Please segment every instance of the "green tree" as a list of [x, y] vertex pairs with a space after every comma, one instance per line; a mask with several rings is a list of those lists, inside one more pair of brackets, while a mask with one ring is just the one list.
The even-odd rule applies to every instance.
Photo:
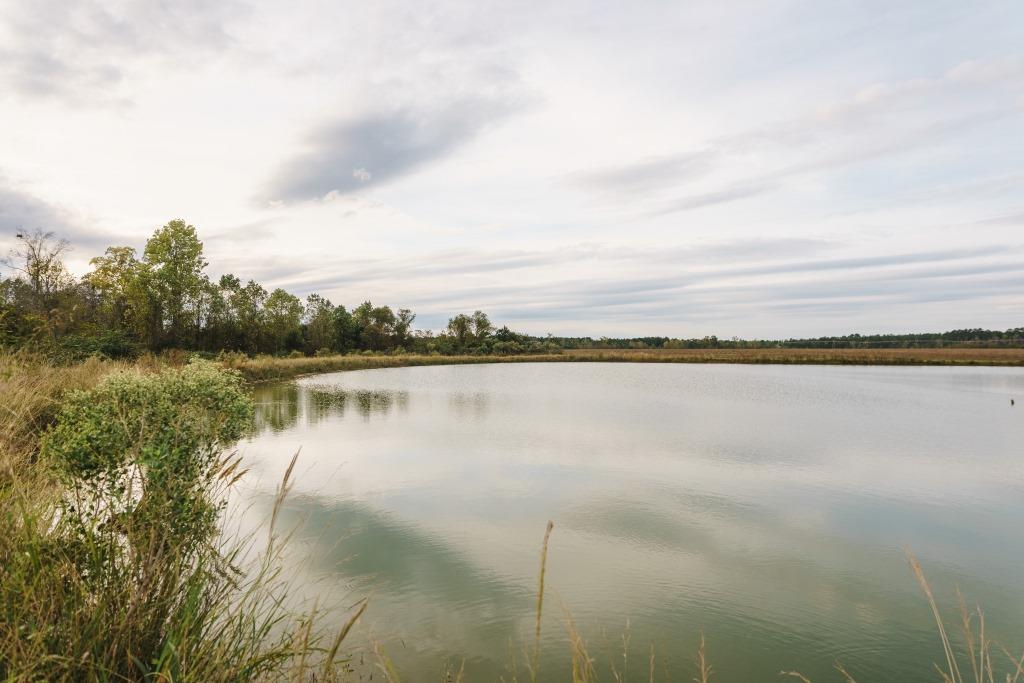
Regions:
[[156, 231], [145, 246], [144, 259], [151, 272], [150, 286], [159, 303], [163, 334], [162, 344], [169, 346], [186, 345], [195, 338], [196, 309], [203, 286], [203, 271], [208, 263], [203, 257], [203, 246], [196, 233], [195, 228], [180, 219], [175, 219]]
[[486, 313], [477, 309], [471, 316], [471, 321], [472, 335], [476, 343], [481, 343], [487, 339], [493, 331], [493, 326]]
[[449, 320], [446, 329], [447, 334], [452, 338], [456, 350], [463, 351], [472, 340], [473, 320], [469, 315], [463, 314], [458, 314]]
[[307, 297], [305, 312], [305, 328], [307, 340], [307, 351], [314, 352], [324, 349], [336, 350], [337, 332], [335, 324], [335, 308], [330, 301], [317, 294], [312, 294]]
[[264, 317], [269, 345], [269, 350], [275, 353], [297, 348], [301, 343], [301, 326], [304, 309], [300, 300], [295, 296], [278, 287], [267, 297], [263, 307]]
[[333, 321], [335, 333], [335, 344], [334, 349], [342, 353], [358, 348], [360, 340], [360, 336], [361, 332], [352, 313], [348, 312], [344, 306], [339, 305], [334, 308], [333, 315]]
[[252, 279], [243, 287], [238, 278], [230, 274], [221, 277], [219, 284], [225, 294], [230, 322], [232, 344], [231, 349], [254, 353], [265, 346], [264, 315], [263, 307], [268, 295], [265, 289]]
[[417, 316], [409, 309], [403, 308], [398, 310], [394, 324], [394, 344], [398, 347], [409, 349], [413, 342], [412, 324]]
[[390, 307], [386, 306], [375, 307], [368, 301], [357, 307], [353, 313], [353, 317], [360, 330], [360, 346], [365, 349], [378, 351], [387, 350], [395, 346], [394, 333], [397, 319]]
[[124, 247], [108, 247], [103, 255], [89, 260], [94, 269], [82, 278], [99, 296], [97, 322], [111, 326], [115, 329], [130, 330], [141, 337], [144, 333], [148, 298], [142, 288], [142, 278], [143, 264], [137, 259], [135, 249]]

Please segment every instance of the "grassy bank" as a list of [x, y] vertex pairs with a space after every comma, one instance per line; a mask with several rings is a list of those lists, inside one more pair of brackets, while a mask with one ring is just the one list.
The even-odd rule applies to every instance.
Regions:
[[652, 363], [808, 364], [833, 365], [1024, 366], [1024, 349], [948, 348], [922, 349], [819, 349], [761, 348], [757, 349], [666, 349], [644, 350], [569, 350], [556, 354], [516, 355], [507, 356], [489, 355], [341, 355], [295, 358], [226, 356], [222, 362], [225, 366], [239, 371], [249, 381], [282, 380], [304, 375], [339, 371], [414, 366], [520, 362], [627, 362]]
[[0, 681], [158, 681], [335, 680], [344, 670], [338, 648], [348, 629], [332, 635], [318, 630], [311, 615], [291, 612], [281, 605], [291, 587], [279, 572], [283, 543], [272, 527], [261, 538], [227, 538], [219, 531], [226, 489], [244, 473], [238, 459], [222, 450], [240, 436], [251, 420], [252, 404], [241, 377], [205, 362], [176, 368], [92, 360], [72, 367], [52, 367], [36, 356], [0, 355], [0, 536]]
[[341, 355], [288, 358], [265, 356], [250, 358], [242, 356], [228, 356], [222, 362], [224, 366], [239, 371], [247, 380], [255, 382], [287, 379], [305, 375], [341, 371], [416, 366], [494, 363], [505, 362], [550, 362], [568, 359], [561, 354], [505, 356], [465, 355], [448, 356], [404, 354], [400, 355]]

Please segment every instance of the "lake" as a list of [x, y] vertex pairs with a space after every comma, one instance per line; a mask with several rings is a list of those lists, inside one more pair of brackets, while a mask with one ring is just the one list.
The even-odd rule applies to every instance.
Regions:
[[956, 618], [956, 586], [985, 609], [988, 632], [1013, 650], [1024, 646], [1024, 368], [791, 366], [582, 363], [527, 363], [399, 368], [328, 374], [256, 387], [258, 432], [240, 447], [252, 470], [241, 491], [249, 521], [265, 519], [282, 472], [301, 447], [283, 525], [300, 525], [288, 561], [299, 592], [344, 607], [369, 594], [372, 601], [351, 643], [377, 642], [407, 681], [439, 681], [446, 661], [465, 668], [468, 680], [511, 679], [514, 659], [520, 681], [528, 679], [522, 647], [532, 644], [540, 548], [547, 520], [554, 520], [547, 567], [541, 678], [566, 680], [571, 654], [565, 623], [571, 615], [603, 680], [612, 680], [611, 665], [645, 681], [653, 645], [658, 680], [690, 680], [701, 630], [706, 634], [708, 654], [719, 681], [777, 680], [781, 669], [798, 669], [816, 682], [841, 679], [832, 666], [840, 661], [858, 681], [934, 681], [942, 653], [929, 608], [908, 567], [905, 548], [919, 556], [950, 621]]

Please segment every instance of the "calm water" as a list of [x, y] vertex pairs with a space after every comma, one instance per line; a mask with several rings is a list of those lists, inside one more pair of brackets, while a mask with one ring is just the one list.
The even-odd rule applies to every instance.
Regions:
[[294, 451], [302, 447], [286, 524], [301, 522], [293, 572], [304, 592], [344, 605], [368, 593], [373, 597], [356, 639], [376, 638], [408, 681], [438, 681], [445, 661], [464, 661], [469, 680], [508, 678], [510, 641], [523, 679], [522, 642], [531, 642], [539, 549], [547, 519], [555, 520], [548, 565], [543, 679], [553, 679], [569, 665], [564, 620], [571, 613], [603, 678], [610, 679], [610, 662], [622, 668], [622, 637], [629, 619], [630, 669], [645, 681], [650, 645], [655, 645], [659, 679], [690, 680], [699, 630], [706, 632], [710, 657], [720, 681], [778, 680], [779, 670], [798, 668], [817, 682], [838, 679], [831, 665], [840, 660], [858, 680], [934, 681], [930, 663], [942, 657], [926, 603], [906, 565], [905, 546], [917, 553], [947, 608], [955, 608], [955, 585], [985, 608], [989, 630], [1013, 649], [1024, 647], [1024, 377], [1022, 369], [612, 364], [572, 363], [402, 368], [331, 374], [257, 388], [260, 432], [242, 447], [253, 469], [244, 493], [252, 521], [266, 515], [274, 488]]

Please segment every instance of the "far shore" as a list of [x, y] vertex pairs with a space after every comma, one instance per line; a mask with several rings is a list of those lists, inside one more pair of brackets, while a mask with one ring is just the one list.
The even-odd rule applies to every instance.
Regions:
[[499, 356], [495, 355], [342, 355], [290, 358], [261, 357], [231, 361], [227, 365], [238, 370], [250, 381], [268, 381], [336, 371], [413, 366], [517, 362], [611, 362], [774, 364], [830, 365], [997, 366], [1024, 367], [1024, 348], [909, 348], [875, 349], [854, 348], [820, 349], [788, 348], [647, 349], [626, 350], [580, 349], [548, 354]]

